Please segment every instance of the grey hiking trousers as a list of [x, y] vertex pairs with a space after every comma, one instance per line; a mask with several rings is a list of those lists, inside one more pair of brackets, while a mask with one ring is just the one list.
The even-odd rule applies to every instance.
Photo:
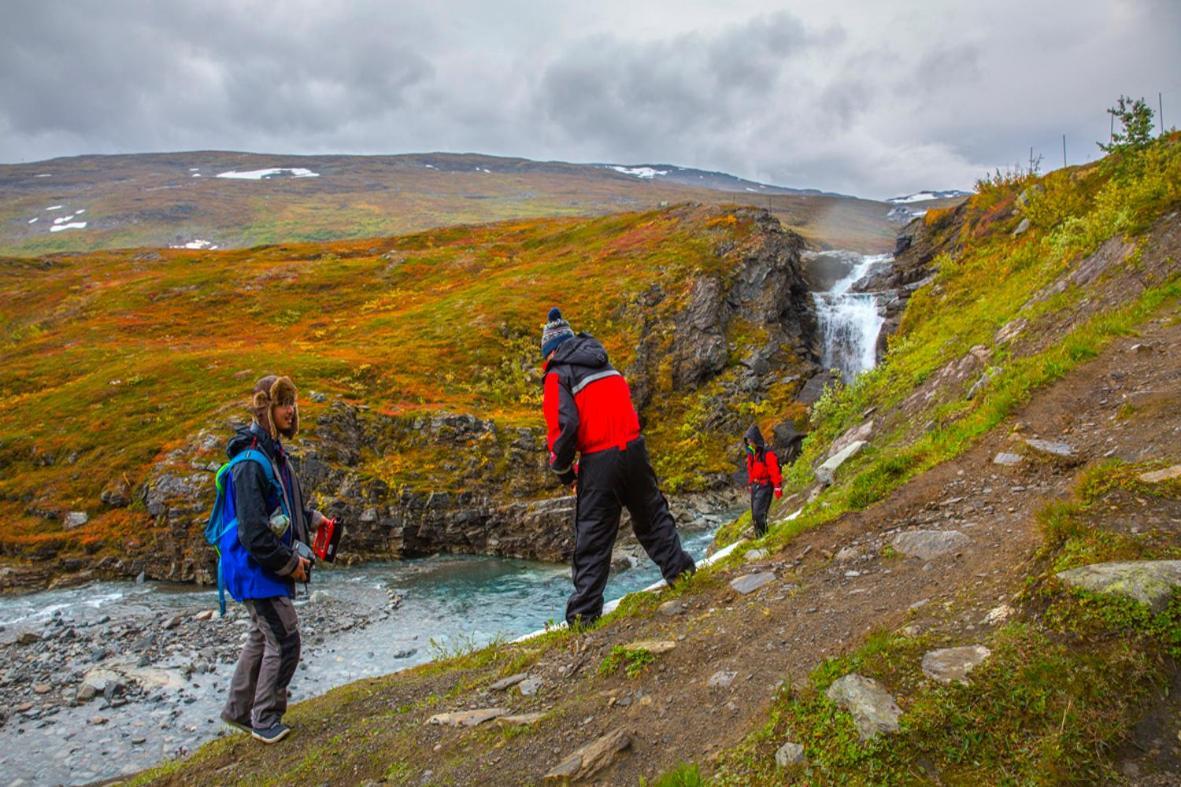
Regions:
[[280, 721], [287, 707], [287, 690], [299, 661], [301, 643], [296, 613], [291, 598], [277, 597], [268, 599], [248, 600], [243, 602], [250, 614], [251, 626], [230, 685], [229, 696], [222, 712], [223, 718], [245, 724], [257, 729], [267, 729]]

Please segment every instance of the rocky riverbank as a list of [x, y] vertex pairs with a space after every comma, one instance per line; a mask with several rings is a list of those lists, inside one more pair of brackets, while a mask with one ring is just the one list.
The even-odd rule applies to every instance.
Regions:
[[[0, 633], [0, 740], [5, 741], [4, 770], [19, 783], [52, 782], [81, 783], [133, 772], [166, 757], [186, 754], [211, 736], [224, 733], [217, 719], [218, 698], [225, 689], [249, 621], [242, 606], [232, 603], [225, 618], [215, 615], [210, 593], [185, 593], [167, 602], [173, 611], [162, 610], [145, 596], [128, 596], [126, 605], [114, 601], [94, 608], [84, 603], [50, 613], [49, 617], [6, 626]], [[328, 642], [388, 618], [401, 600], [394, 594], [384, 606], [372, 593], [363, 605], [320, 591], [300, 605], [301, 625], [309, 658], [314, 658]], [[38, 755], [17, 760], [14, 752], [32, 749]], [[94, 586], [96, 595], [120, 592], [104, 586]]]
[[[244, 609], [231, 601], [226, 618], [217, 616], [215, 591], [142, 581], [102, 582], [0, 599], [0, 766], [20, 783], [81, 783], [118, 776], [191, 751], [209, 738], [226, 733], [217, 715], [249, 621]], [[435, 558], [322, 570], [316, 574], [310, 595], [301, 587], [297, 603], [303, 636], [303, 659], [292, 688], [295, 700], [310, 697], [356, 678], [381, 675], [499, 637], [521, 635], [559, 617], [570, 580], [567, 565], [441, 555]], [[705, 495], [673, 500], [687, 548], [700, 557], [717, 525], [734, 517], [736, 500], [732, 495]], [[657, 576], [627, 527], [614, 554], [611, 594], [642, 587]], [[33, 759], [15, 753], [36, 750]]]

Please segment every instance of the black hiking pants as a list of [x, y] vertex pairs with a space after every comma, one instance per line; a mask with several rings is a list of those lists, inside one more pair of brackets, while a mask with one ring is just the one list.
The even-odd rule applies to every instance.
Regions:
[[579, 465], [576, 511], [576, 537], [572, 569], [574, 590], [567, 603], [565, 620], [572, 625], [578, 621], [592, 622], [602, 615], [604, 589], [607, 582], [613, 548], [619, 528], [622, 507], [628, 508], [637, 538], [648, 555], [660, 568], [664, 579], [670, 583], [683, 573], [695, 570], [695, 562], [682, 546], [666, 500], [660, 491], [642, 436], [627, 444], [623, 449], [614, 448], [582, 456]]
[[767, 518], [773, 495], [773, 486], [769, 483], [764, 484], [756, 483], [751, 486], [751, 513], [756, 538], [762, 537], [767, 531]]

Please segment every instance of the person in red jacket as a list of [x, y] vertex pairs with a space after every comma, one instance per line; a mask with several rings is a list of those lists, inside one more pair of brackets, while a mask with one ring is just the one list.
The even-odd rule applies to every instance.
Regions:
[[745, 434], [744, 439], [748, 484], [751, 494], [751, 511], [756, 537], [761, 537], [767, 533], [767, 517], [773, 495], [777, 499], [782, 497], [782, 479], [777, 455], [766, 447], [762, 434], [756, 425], [752, 425]]
[[575, 537], [572, 571], [574, 589], [565, 609], [568, 624], [589, 623], [601, 617], [613, 546], [619, 529], [622, 506], [629, 510], [636, 537], [670, 584], [682, 574], [696, 570], [693, 559], [682, 547], [674, 521], [650, 463], [626, 379], [609, 364], [606, 351], [596, 339], [584, 333], [575, 334], [557, 308], [550, 310], [540, 341], [544, 367], [543, 410], [547, 428], [548, 465], [564, 485], [572, 486], [576, 494]]

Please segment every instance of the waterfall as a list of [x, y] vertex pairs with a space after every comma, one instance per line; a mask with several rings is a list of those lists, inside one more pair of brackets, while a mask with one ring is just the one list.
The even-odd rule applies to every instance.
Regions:
[[879, 255], [862, 255], [860, 259], [844, 277], [836, 281], [828, 291], [812, 292], [823, 342], [822, 362], [825, 367], [839, 370], [844, 380], [850, 383], [858, 374], [875, 366], [877, 341], [884, 319], [879, 306], [878, 295], [874, 293], [854, 293], [848, 291], [875, 266], [892, 260], [892, 254]]

